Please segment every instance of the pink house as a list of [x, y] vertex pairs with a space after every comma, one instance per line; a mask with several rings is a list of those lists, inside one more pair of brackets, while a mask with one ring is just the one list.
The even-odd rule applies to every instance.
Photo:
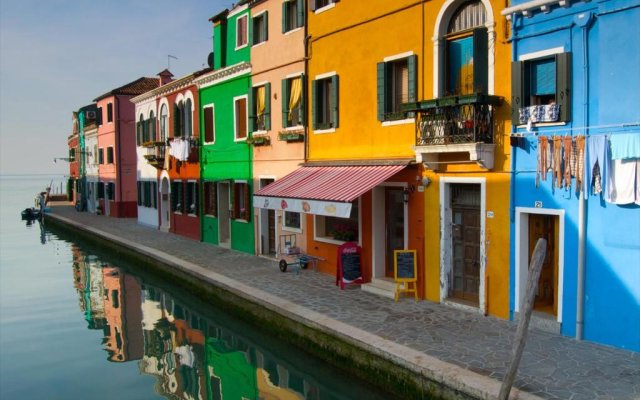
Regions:
[[112, 90], [94, 99], [98, 108], [98, 126], [97, 130], [98, 142], [99, 183], [98, 188], [99, 210], [105, 215], [117, 217], [137, 217], [137, 162], [136, 153], [135, 106], [129, 99], [158, 87], [159, 83], [157, 78], [142, 77], [121, 87]]

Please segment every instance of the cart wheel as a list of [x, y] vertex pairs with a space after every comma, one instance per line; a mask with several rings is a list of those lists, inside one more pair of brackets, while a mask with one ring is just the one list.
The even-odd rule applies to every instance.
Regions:
[[286, 272], [287, 268], [288, 265], [286, 260], [282, 259], [281, 259], [279, 263], [279, 268], [281, 272]]

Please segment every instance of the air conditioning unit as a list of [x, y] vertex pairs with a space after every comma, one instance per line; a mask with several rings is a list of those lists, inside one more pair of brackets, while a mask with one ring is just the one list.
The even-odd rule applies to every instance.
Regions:
[[96, 111], [95, 111], [89, 110], [91, 111], [85, 111], [85, 115], [86, 119], [91, 120], [95, 120], [97, 116], [97, 115]]

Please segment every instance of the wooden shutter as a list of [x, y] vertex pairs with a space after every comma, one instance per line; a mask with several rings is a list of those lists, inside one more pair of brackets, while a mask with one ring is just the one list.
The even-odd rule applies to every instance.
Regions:
[[305, 14], [305, 4], [304, 0], [293, 0], [297, 2], [296, 9], [296, 27], [300, 27], [304, 26]]
[[138, 121], [136, 124], [136, 143], [139, 147], [141, 144], [141, 122]]
[[263, 41], [267, 41], [268, 39], [268, 11], [265, 11], [262, 15], [263, 20], [262, 29], [262, 35]]
[[180, 119], [181, 115], [180, 114], [180, 110], [177, 103], [174, 103], [173, 108], [173, 126], [174, 130], [172, 135], [174, 138], [180, 136]]
[[230, 219], [236, 219], [237, 217], [237, 206], [236, 199], [238, 198], [237, 193], [238, 188], [238, 184], [233, 181], [228, 181], [230, 182], [229, 186], [230, 188], [229, 192], [230, 198], [229, 200], [231, 208], [230, 211]]
[[338, 75], [331, 76], [332, 88], [332, 93], [331, 91], [332, 100], [331, 121], [332, 123], [331, 126], [336, 129], [339, 125], [339, 79]]
[[387, 110], [388, 93], [387, 86], [387, 65], [384, 61], [377, 64], [377, 119], [380, 121], [384, 121]]
[[571, 52], [561, 53], [556, 55], [556, 102], [560, 107], [560, 111], [559, 120], [565, 122], [571, 120], [571, 71], [572, 65]]
[[284, 2], [283, 2], [281, 6], [282, 6], [282, 33], [284, 33], [288, 31], [287, 27], [288, 17], [288, 2], [286, 1]]
[[[257, 124], [256, 101], [255, 99], [256, 95], [256, 87], [251, 87], [248, 94], [249, 110], [249, 132], [253, 132], [257, 130]], [[238, 116], [240, 115], [239, 110], [236, 110]], [[236, 105], [237, 108], [237, 102]]]
[[282, 122], [282, 127], [284, 128], [288, 127], [288, 117], [290, 93], [289, 94], [290, 81], [287, 79], [283, 79], [281, 82], [281, 100]]
[[407, 58], [408, 70], [408, 102], [413, 103], [417, 101], [417, 85], [418, 81], [417, 76], [417, 55], [412, 55]]
[[300, 124], [305, 125], [307, 124], [306, 106], [307, 102], [307, 92], [306, 77], [303, 73], [300, 78], [301, 80], [301, 84], [302, 90], [300, 104], [301, 102], [300, 111], [300, 115], [299, 120]]
[[154, 209], [157, 209], [157, 199], [158, 195], [157, 186], [157, 182], [155, 181], [152, 182], [152, 188], [151, 186], [152, 191], [151, 193], [152, 205]]
[[480, 93], [484, 94], [488, 93], [488, 29], [483, 27], [474, 29], [473, 34], [473, 67], [474, 93]]
[[319, 106], [318, 91], [318, 81], [313, 79], [312, 84], [312, 92], [311, 96], [312, 102], [311, 110], [312, 116], [312, 127], [314, 130], [317, 129], [318, 124], [317, 117], [317, 110]]
[[244, 198], [245, 211], [244, 214], [243, 219], [247, 221], [250, 221], [251, 212], [252, 208], [252, 205], [250, 201], [250, 188], [248, 183], [246, 183], [242, 186], [244, 186], [244, 194], [243, 192]]
[[511, 114], [512, 124], [515, 126], [520, 125], [519, 111], [521, 107], [525, 107], [524, 86], [523, 82], [524, 76], [524, 62], [515, 61], [511, 63], [511, 81], [512, 87], [511, 110]]
[[265, 130], [270, 130], [271, 128], [271, 102], [270, 83], [266, 83], [265, 86], [265, 113], [264, 118]]
[[205, 139], [204, 137], [205, 142], [213, 142], [213, 135], [214, 131], [213, 122], [213, 107], [205, 107], [204, 110], [204, 127]]

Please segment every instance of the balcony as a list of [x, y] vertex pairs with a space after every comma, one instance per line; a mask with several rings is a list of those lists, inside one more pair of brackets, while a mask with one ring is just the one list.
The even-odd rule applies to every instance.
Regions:
[[156, 168], [162, 168], [164, 163], [165, 153], [166, 146], [164, 142], [152, 142], [150, 143], [144, 143], [143, 146], [146, 153], [142, 156], [147, 160], [148, 163]]
[[456, 160], [451, 162], [477, 162], [482, 168], [493, 169], [495, 148], [494, 139], [494, 108], [502, 103], [502, 97], [478, 94], [443, 97], [411, 104], [407, 104], [403, 107], [405, 112], [414, 114], [416, 122], [416, 140], [415, 145], [416, 161], [423, 163], [428, 167], [435, 170], [439, 164], [446, 163], [439, 160], [441, 154], [450, 153], [464, 153], [469, 155], [462, 160]]

